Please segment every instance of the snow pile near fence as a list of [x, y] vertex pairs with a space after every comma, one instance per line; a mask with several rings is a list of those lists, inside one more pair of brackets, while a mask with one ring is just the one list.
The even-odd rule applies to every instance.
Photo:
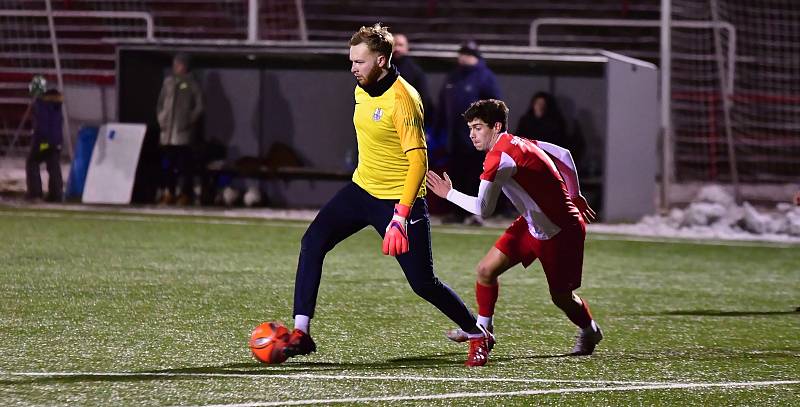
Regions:
[[653, 215], [644, 217], [639, 223], [630, 225], [594, 225], [590, 230], [597, 232], [614, 233], [622, 233], [645, 236], [731, 240], [755, 240], [800, 243], [800, 208], [789, 203], [779, 203], [773, 211], [759, 211], [747, 202], [742, 205], [736, 205], [733, 197], [720, 186], [712, 185], [701, 188], [695, 199], [684, 209], [673, 208], [667, 216]]

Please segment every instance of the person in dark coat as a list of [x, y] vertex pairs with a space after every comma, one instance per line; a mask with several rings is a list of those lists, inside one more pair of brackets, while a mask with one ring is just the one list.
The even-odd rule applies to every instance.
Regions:
[[[479, 51], [477, 44], [472, 40], [461, 45], [458, 51], [458, 66], [448, 75], [439, 95], [435, 136], [445, 138], [449, 155], [448, 169], [454, 183], [459, 189], [469, 194], [477, 194], [481, 166], [484, 158], [482, 154], [475, 149], [469, 137], [469, 131], [463, 120], [462, 114], [473, 102], [484, 99], [501, 99], [500, 91], [496, 77], [486, 64]], [[448, 222], [458, 222], [466, 220], [480, 224], [481, 219], [472, 217], [460, 208], [455, 208], [453, 215], [444, 220]]]
[[514, 135], [528, 139], [546, 142], [568, 149], [577, 161], [581, 161], [584, 146], [577, 134], [573, 136], [568, 133], [565, 119], [553, 95], [547, 92], [540, 91], [535, 93], [526, 112], [520, 118]]
[[33, 200], [42, 199], [43, 195], [40, 168], [41, 163], [45, 162], [49, 177], [46, 201], [55, 202], [63, 201], [63, 181], [60, 164], [60, 160], [63, 138], [63, 119], [62, 108], [63, 98], [59, 90], [51, 89], [35, 99], [33, 106], [33, 135], [30, 152], [26, 160], [26, 179], [27, 189], [26, 198]]
[[434, 106], [428, 86], [428, 81], [425, 73], [412, 57], [408, 55], [410, 49], [408, 39], [404, 34], [399, 33], [394, 35], [395, 42], [391, 62], [398, 70], [399, 74], [418, 91], [423, 102], [424, 114], [424, 120], [427, 126], [433, 121], [434, 115]]

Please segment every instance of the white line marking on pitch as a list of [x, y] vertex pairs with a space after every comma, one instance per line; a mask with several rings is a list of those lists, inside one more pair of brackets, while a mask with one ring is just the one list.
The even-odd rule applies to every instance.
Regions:
[[0, 372], [0, 376], [47, 377], [75, 377], [79, 376], [98, 377], [194, 377], [225, 378], [280, 379], [319, 379], [342, 380], [393, 381], [419, 381], [442, 382], [497, 382], [520, 383], [571, 383], [609, 385], [617, 384], [622, 385], [653, 385], [664, 384], [660, 382], [630, 381], [587, 380], [569, 379], [557, 379], [481, 377], [445, 377], [411, 376], [400, 375], [396, 376], [386, 375], [371, 376], [361, 375], [328, 375], [303, 373], [291, 374], [279, 374], [259, 373], [254, 371], [254, 373], [202, 373], [180, 372]]
[[259, 374], [225, 373], [113, 372], [0, 372], [0, 376], [43, 377], [76, 377], [80, 376], [113, 377], [217, 377], [267, 379], [315, 379], [393, 381], [473, 382], [542, 383], [558, 383], [565, 384], [572, 383], [605, 385], [605, 387], [587, 387], [527, 390], [502, 392], [464, 392], [426, 395], [404, 396], [360, 397], [331, 399], [315, 399], [204, 405], [204, 407], [260, 407], [284, 405], [302, 405], [394, 401], [408, 401], [471, 398], [526, 396], [534, 395], [649, 390], [696, 389], [709, 388], [737, 388], [800, 385], [800, 380], [705, 383], [669, 383], [626, 381], [574, 380], [546, 379], [527, 379], [486, 377], [482, 378], [466, 377], [385, 376], [326, 375], [308, 374]]
[[295, 400], [281, 401], [202, 405], [204, 407], [260, 407], [290, 405], [304, 405], [350, 403], [360, 403], [407, 401], [434, 400], [468, 398], [502, 397], [553, 394], [586, 393], [613, 392], [644, 390], [695, 389], [702, 388], [734, 388], [791, 385], [799, 385], [800, 381], [769, 381], [767, 382], [741, 382], [719, 383], [676, 383], [606, 387], [590, 387], [551, 389], [529, 390], [502, 392], [481, 392], [469, 393], [465, 392], [428, 395], [371, 397], [361, 397], [330, 399]]

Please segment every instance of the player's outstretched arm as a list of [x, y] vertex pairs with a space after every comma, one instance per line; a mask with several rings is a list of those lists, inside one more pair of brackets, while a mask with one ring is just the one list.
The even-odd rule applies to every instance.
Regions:
[[502, 182], [481, 180], [478, 197], [469, 196], [452, 188], [452, 182], [446, 173], [443, 174], [444, 178], [432, 171], [428, 171], [427, 178], [427, 184], [429, 189], [439, 196], [444, 198], [473, 214], [485, 217], [490, 215], [494, 212], [501, 189]]
[[441, 177], [433, 171], [427, 171], [427, 185], [428, 189], [438, 196], [442, 198], [447, 199], [448, 194], [452, 188], [452, 182], [450, 178], [446, 172], [442, 173], [444, 178]]

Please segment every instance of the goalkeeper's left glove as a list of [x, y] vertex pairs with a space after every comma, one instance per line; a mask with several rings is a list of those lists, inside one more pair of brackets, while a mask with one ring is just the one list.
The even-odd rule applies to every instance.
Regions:
[[409, 251], [409, 246], [406, 225], [406, 219], [410, 212], [409, 206], [397, 203], [394, 208], [394, 215], [387, 226], [383, 242], [383, 254], [388, 255], [395, 256], [403, 254]]

